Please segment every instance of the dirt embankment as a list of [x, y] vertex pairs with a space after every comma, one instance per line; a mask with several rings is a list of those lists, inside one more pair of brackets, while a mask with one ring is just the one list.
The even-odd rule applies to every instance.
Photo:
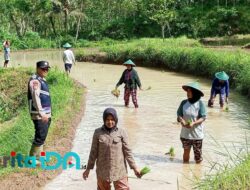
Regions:
[[109, 60], [106, 54], [102, 52], [98, 52], [100, 51], [92, 53], [85, 55], [80, 55], [76, 56], [77, 61], [82, 62], [92, 62], [99, 63], [97, 62], [101, 63], [99, 62], [104, 63], [108, 63], [109, 61]]
[[[83, 116], [85, 108], [85, 92], [81, 94], [81, 97], [78, 97], [80, 102], [76, 106], [76, 104], [67, 105], [65, 113], [69, 113], [59, 120], [53, 121], [55, 129], [53, 130], [54, 132], [48, 136], [46, 144], [44, 147], [46, 151], [53, 151], [63, 155], [71, 150], [73, 141], [77, 127], [81, 120]], [[51, 170], [45, 171], [47, 170], [29, 169], [18, 169], [17, 172], [8, 175], [4, 177], [0, 180], [0, 189], [9, 190], [17, 189], [20, 190], [34, 190], [41, 189], [43, 186], [62, 172], [62, 169], [55, 170]], [[61, 130], [62, 126], [67, 126], [67, 130], [62, 133]], [[77, 87], [83, 88], [84, 86], [76, 81]], [[77, 106], [79, 108], [80, 104], [80, 109], [76, 109]]]
[[[82, 54], [80, 53], [76, 55], [76, 60], [79, 62], [90, 62], [99, 63], [116, 64], [122, 64], [127, 60], [123, 58], [125, 57], [119, 57], [119, 56], [114, 58], [109, 57], [106, 52], [103, 52], [99, 50], [95, 49], [95, 51], [87, 51], [87, 52], [85, 55], [84, 53]], [[154, 62], [149, 64], [145, 62], [143, 58], [133, 58], [133, 61], [137, 63], [135, 64], [138, 66], [151, 67], [155, 67], [153, 66], [157, 65], [157, 68], [163, 68], [165, 67], [163, 62], [159, 60], [155, 60]]]

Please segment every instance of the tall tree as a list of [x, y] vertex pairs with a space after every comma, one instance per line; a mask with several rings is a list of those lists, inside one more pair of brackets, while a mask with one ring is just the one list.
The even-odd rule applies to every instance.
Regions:
[[165, 37], [165, 30], [167, 26], [169, 32], [169, 36], [172, 36], [171, 33], [170, 23], [176, 18], [177, 14], [176, 10], [175, 9], [176, 1], [174, 0], [154, 0], [150, 1], [150, 8], [149, 12], [150, 18], [156, 22], [161, 26], [161, 30], [163, 41]]

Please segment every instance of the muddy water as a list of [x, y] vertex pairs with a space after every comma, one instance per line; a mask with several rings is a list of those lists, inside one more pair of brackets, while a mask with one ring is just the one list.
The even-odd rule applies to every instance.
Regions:
[[[205, 123], [206, 133], [203, 148], [204, 161], [201, 165], [196, 165], [193, 160], [193, 154], [191, 154], [191, 160], [190, 164], [182, 164], [182, 148], [179, 136], [181, 128], [176, 122], [176, 111], [181, 101], [187, 97], [185, 93], [180, 86], [197, 78], [176, 73], [137, 67], [138, 72], [144, 88], [152, 87], [152, 90], [138, 91], [139, 105], [139, 109], [134, 109], [131, 103], [129, 108], [124, 108], [122, 96], [117, 99], [110, 94], [124, 69], [124, 66], [88, 63], [78, 63], [72, 70], [71, 76], [86, 85], [88, 89], [86, 103], [86, 109], [84, 117], [79, 125], [74, 142], [74, 146], [72, 150], [80, 155], [82, 164], [86, 163], [88, 158], [92, 137], [94, 130], [102, 125], [102, 112], [107, 107], [113, 107], [117, 110], [119, 118], [119, 127], [123, 127], [128, 133], [132, 149], [138, 166], [142, 167], [146, 165], [150, 167], [152, 171], [141, 179], [136, 179], [131, 171], [129, 171], [129, 181], [132, 190], [145, 190], [190, 189], [192, 181], [197, 177], [199, 178], [205, 175], [209, 171], [211, 162], [216, 162], [223, 163], [226, 158], [214, 152], [218, 150], [221, 152], [226, 150], [216, 145], [217, 142], [228, 149], [233, 153], [242, 145], [245, 143], [245, 134], [249, 132], [249, 103], [243, 98], [233, 93], [230, 94], [229, 112], [224, 112], [219, 109], [217, 100], [216, 107], [212, 109], [208, 109], [208, 118]], [[82, 190], [96, 190], [96, 180], [95, 171], [91, 171], [88, 181], [82, 181], [82, 170], [78, 171], [72, 169], [68, 169], [48, 184], [44, 189], [47, 190], [67, 189]], [[12, 53], [12, 66], [31, 66], [38, 60], [44, 59], [49, 61], [52, 66], [57, 66], [62, 70], [61, 52], [55, 51], [44, 51], [42, 52], [24, 52]], [[210, 81], [200, 80], [206, 97], [202, 99], [206, 102], [208, 98], [210, 89]], [[172, 145], [175, 149], [176, 155], [172, 160], [165, 154]], [[124, 89], [120, 87], [122, 94]], [[235, 141], [235, 145], [231, 144]]]

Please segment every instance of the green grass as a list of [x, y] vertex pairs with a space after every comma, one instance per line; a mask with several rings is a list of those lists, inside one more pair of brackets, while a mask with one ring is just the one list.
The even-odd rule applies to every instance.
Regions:
[[9, 69], [0, 69], [0, 76], [1, 74], [0, 81], [0, 123], [2, 123], [11, 119], [14, 117], [19, 113], [20, 109], [27, 101], [26, 91], [27, 86], [28, 85], [24, 82], [28, 80], [31, 74], [31, 71], [26, 69], [26, 70], [22, 69], [16, 70], [11, 68]]
[[[76, 85], [75, 85], [74, 81], [56, 69], [52, 69], [49, 73], [47, 80], [49, 84], [52, 102], [52, 124], [50, 128], [49, 136], [54, 136], [56, 128], [55, 123], [63, 118], [67, 118], [69, 109], [72, 108], [74, 111], [71, 110], [72, 114], [77, 114], [80, 108], [79, 101], [83, 94], [83, 89]], [[9, 127], [2, 131], [0, 129], [0, 155], [10, 155], [10, 152], [13, 151], [20, 153], [24, 155], [27, 155], [30, 149], [34, 134], [34, 127], [28, 111], [27, 100], [27, 95], [22, 93], [20, 108], [16, 112], [16, 116], [13, 122], [11, 122]], [[17, 171], [10, 168], [2, 169], [0, 167], [0, 176], [10, 172]], [[64, 132], [64, 136], [66, 135], [68, 128], [72, 125], [66, 125], [59, 129]], [[21, 75], [24, 72], [17, 70], [13, 69], [3, 72], [17, 73]], [[25, 87], [22, 91], [27, 91], [27, 80], [21, 80]], [[20, 78], [12, 78], [10, 83], [14, 83]], [[22, 71], [30, 73], [30, 70], [24, 69]]]
[[203, 190], [209, 189], [214, 190], [218, 189], [223, 190], [221, 189], [240, 190], [245, 190], [250, 188], [250, 156], [247, 157], [245, 161], [242, 161], [239, 165], [232, 169], [228, 168], [230, 169], [225, 168], [224, 171], [217, 174], [215, 176], [211, 176], [206, 179], [202, 185], [200, 185], [198, 189], [205, 189]]
[[205, 190], [246, 190], [250, 189], [250, 166], [249, 137], [246, 132], [245, 137], [245, 143], [238, 144], [237, 142], [232, 142], [231, 146], [229, 147], [224, 144], [222, 144], [217, 141], [211, 136], [213, 140], [211, 145], [216, 146], [215, 153], [218, 154], [223, 160], [224, 158], [223, 162], [217, 163], [219, 162], [210, 161], [210, 170], [202, 179], [196, 178], [194, 189]]

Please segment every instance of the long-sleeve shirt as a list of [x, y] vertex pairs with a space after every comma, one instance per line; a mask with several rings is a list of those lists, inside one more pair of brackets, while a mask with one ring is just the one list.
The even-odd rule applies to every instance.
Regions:
[[[29, 81], [29, 86], [31, 93], [32, 97], [33, 105], [36, 109], [39, 112], [37, 113], [33, 113], [31, 114], [31, 118], [34, 120], [38, 120], [42, 118], [42, 116], [46, 114], [49, 117], [51, 117], [51, 113], [44, 113], [43, 110], [41, 103], [40, 95], [41, 91], [41, 84], [37, 79], [33, 79]], [[41, 80], [47, 81], [44, 78]]]
[[128, 137], [126, 132], [122, 128], [117, 128], [113, 131], [109, 133], [103, 125], [103, 127], [96, 129], [93, 136], [92, 144], [88, 162], [87, 169], [93, 169], [96, 161], [96, 172], [98, 177], [104, 180], [111, 181], [116, 181], [123, 178], [127, 176], [127, 166], [126, 161], [127, 161], [131, 169], [135, 169], [136, 165], [130, 148], [128, 142]]
[[72, 51], [73, 50], [68, 49], [64, 51], [63, 54], [63, 60], [65, 64], [71, 64], [75, 63], [75, 57]]
[[132, 89], [137, 89], [137, 85], [140, 89], [141, 87], [141, 83], [139, 77], [137, 73], [137, 71], [132, 68], [131, 70], [125, 69], [120, 79], [116, 85], [117, 86], [121, 85], [121, 84], [125, 83], [125, 88]]
[[213, 81], [212, 85], [211, 92], [212, 95], [219, 94], [226, 94], [226, 97], [228, 97], [229, 93], [229, 81], [227, 80], [222, 83], [218, 81], [220, 80], [216, 78]]

